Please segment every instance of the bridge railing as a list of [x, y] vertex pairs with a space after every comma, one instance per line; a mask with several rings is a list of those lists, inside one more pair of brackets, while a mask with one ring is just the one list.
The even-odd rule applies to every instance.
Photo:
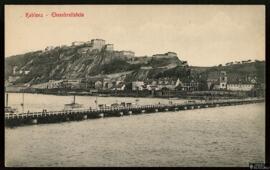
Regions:
[[119, 107], [112, 107], [110, 106], [105, 108], [91, 109], [70, 110], [52, 111], [32, 112], [21, 113], [15, 114], [5, 114], [5, 118], [15, 118], [32, 116], [35, 117], [46, 115], [50, 115], [69, 114], [78, 114], [83, 113], [81, 114], [89, 113], [100, 112], [117, 111], [121, 111], [137, 109], [145, 109], [156, 108], [175, 107], [187, 106], [202, 105], [209, 105], [227, 103], [247, 102], [255, 101], [253, 102], [264, 100], [262, 99], [231, 99], [229, 100], [219, 100], [203, 101], [199, 101], [190, 103], [186, 102], [182, 103], [160, 104], [144, 105], [136, 105], [124, 107], [123, 106]]

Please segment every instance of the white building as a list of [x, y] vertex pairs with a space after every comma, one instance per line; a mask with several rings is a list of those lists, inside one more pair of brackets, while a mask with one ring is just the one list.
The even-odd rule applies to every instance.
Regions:
[[61, 88], [63, 83], [63, 80], [49, 80], [48, 85], [48, 89]]
[[124, 90], [125, 90], [126, 85], [124, 84], [120, 84], [122, 85], [118, 85], [117, 90], [123, 91]]
[[217, 90], [221, 90], [222, 89], [223, 90], [227, 88], [227, 80], [228, 82], [227, 78], [226, 73], [225, 71], [221, 71], [220, 74], [220, 76], [217, 84], [214, 85], [214, 89]]
[[92, 39], [91, 41], [91, 45], [93, 50], [96, 49], [100, 51], [103, 47], [104, 49], [105, 44], [105, 40], [101, 39]]
[[124, 56], [130, 57], [134, 57], [135, 56], [135, 52], [131, 51], [120, 51], [120, 54]]
[[144, 82], [142, 81], [136, 81], [132, 82], [132, 90], [134, 91], [139, 90], [140, 91], [145, 89], [144, 86]]
[[98, 80], [99, 81], [96, 81], [94, 85], [95, 85], [95, 89], [102, 89], [103, 85], [102, 81]]
[[7, 80], [5, 80], [5, 86], [8, 86], [13, 84], [11, 83]]
[[105, 50], [108, 51], [113, 51], [114, 49], [113, 44], [106, 44], [105, 46]]
[[241, 79], [237, 77], [235, 78], [229, 77], [229, 80], [228, 78], [225, 71], [221, 71], [220, 73], [209, 76], [207, 81], [208, 85], [208, 88], [211, 90], [220, 90], [239, 91], [249, 91], [253, 89], [254, 85], [256, 82], [256, 78], [248, 77], [247, 76], [247, 80], [243, 80], [243, 78], [241, 82]]
[[13, 74], [15, 75], [17, 72], [17, 68], [19, 67], [15, 66], [13, 68]]
[[160, 90], [157, 85], [148, 84], [146, 87], [148, 91], [149, 89], [149, 91], [156, 90], [154, 91]]
[[61, 88], [62, 86], [63, 80], [49, 80], [49, 82], [37, 84], [32, 85], [31, 87], [37, 89], [48, 89]]
[[163, 78], [162, 80], [162, 78], [158, 80], [157, 83], [157, 90], [163, 90], [161, 89], [166, 88], [172, 90], [173, 90], [182, 83], [179, 78], [175, 79], [169, 78]]
[[21, 77], [19, 76], [9, 76], [8, 82], [9, 81], [11, 83], [12, 83], [19, 79]]
[[117, 85], [115, 85], [115, 87], [110, 90], [113, 90], [121, 91], [125, 90], [126, 85], [122, 83], [121, 83]]
[[72, 46], [74, 46], [83, 45], [85, 43], [81, 41], [74, 41], [73, 43], [72, 41]]
[[63, 80], [63, 82], [60, 82], [64, 85], [62, 86], [74, 88], [79, 88], [82, 81], [82, 79], [66, 79], [68, 80]]
[[31, 86], [32, 88], [39, 89], [48, 89], [48, 82], [45, 83], [35, 84]]
[[151, 57], [158, 58], [168, 58], [168, 59], [172, 57], [177, 57], [177, 53], [173, 52], [168, 52], [164, 54], [156, 54]]
[[195, 80], [191, 80], [191, 81], [183, 83], [181, 83], [181, 90], [186, 91], [194, 91], [198, 90], [199, 84], [200, 83], [193, 81]]
[[114, 82], [110, 79], [104, 79], [103, 81], [103, 85], [102, 85], [104, 90], [110, 89], [114, 86], [115, 82]]
[[30, 73], [29, 72], [31, 71], [28, 70], [24, 71], [25, 76], [26, 75]]
[[254, 88], [254, 84], [227, 84], [227, 90], [234, 91], [250, 91]]
[[209, 91], [210, 90], [223, 90], [227, 88], [228, 79], [225, 71], [220, 71], [222, 72], [214, 72], [208, 75], [207, 83]]

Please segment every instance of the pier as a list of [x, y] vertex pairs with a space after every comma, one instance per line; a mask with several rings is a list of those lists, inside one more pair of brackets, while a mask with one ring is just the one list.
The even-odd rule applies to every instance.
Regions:
[[196, 102], [192, 103], [172, 104], [142, 105], [143, 106], [134, 105], [123, 107], [109, 107], [97, 109], [74, 110], [52, 111], [48, 111], [44, 110], [43, 112], [32, 112], [13, 114], [5, 114], [5, 126], [12, 127], [16, 126], [29, 125], [39, 124], [46, 123], [57, 123], [69, 121], [77, 121], [89, 119], [108, 117], [117, 117], [134, 115], [141, 114], [145, 114], [163, 112], [172, 112], [185, 110], [200, 109], [238, 105], [264, 102], [264, 99], [244, 99], [238, 100], [234, 100], [218, 101]]

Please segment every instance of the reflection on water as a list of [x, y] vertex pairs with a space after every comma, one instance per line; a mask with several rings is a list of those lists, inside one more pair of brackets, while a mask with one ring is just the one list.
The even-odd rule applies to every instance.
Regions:
[[[89, 119], [84, 121], [37, 125], [13, 128], [5, 128], [5, 154], [6, 166], [248, 166], [248, 162], [262, 162], [264, 159], [265, 136], [264, 132], [265, 128], [265, 116], [264, 103], [254, 104], [195, 110], [138, 115], [111, 118], [97, 119]], [[26, 104], [29, 109], [42, 109], [43, 106], [50, 106], [49, 110], [62, 109], [63, 104], [72, 102], [72, 97], [60, 96], [41, 95], [25, 94], [25, 98]], [[77, 101], [87, 106], [95, 106], [94, 101], [95, 97], [77, 97]], [[139, 99], [142, 104], [150, 104], [161, 101], [166, 103], [169, 100], [153, 99]], [[122, 99], [109, 97], [103, 98], [99, 97], [100, 102], [109, 104]], [[12, 94], [10, 104], [15, 105], [21, 102], [19, 94]], [[135, 98], [126, 98], [127, 101], [134, 102]]]

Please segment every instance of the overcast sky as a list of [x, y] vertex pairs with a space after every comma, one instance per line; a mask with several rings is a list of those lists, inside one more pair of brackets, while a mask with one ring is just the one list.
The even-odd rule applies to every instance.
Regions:
[[[139, 56], [148, 55], [150, 56], [157, 53], [164, 53], [168, 51], [175, 51], [178, 55], [179, 59], [188, 61], [189, 65], [202, 66], [210, 66], [220, 64], [225, 64], [226, 62], [252, 59], [265, 60], [265, 10], [264, 6], [238, 5], [233, 6], [213, 5], [146, 5], [142, 6], [138, 5], [105, 5], [41, 6], [34, 6], [30, 5], [18, 6], [10, 5], [5, 7], [5, 57], [35, 50], [41, 50], [48, 46], [69, 45], [74, 41], [86, 41], [96, 38], [100, 38], [105, 39], [107, 43], [113, 43], [116, 50], [132, 50]], [[59, 18], [47, 17], [26, 19], [25, 12], [33, 12], [46, 14], [50, 15], [51, 12], [82, 12], [86, 16], [79, 18]]]

